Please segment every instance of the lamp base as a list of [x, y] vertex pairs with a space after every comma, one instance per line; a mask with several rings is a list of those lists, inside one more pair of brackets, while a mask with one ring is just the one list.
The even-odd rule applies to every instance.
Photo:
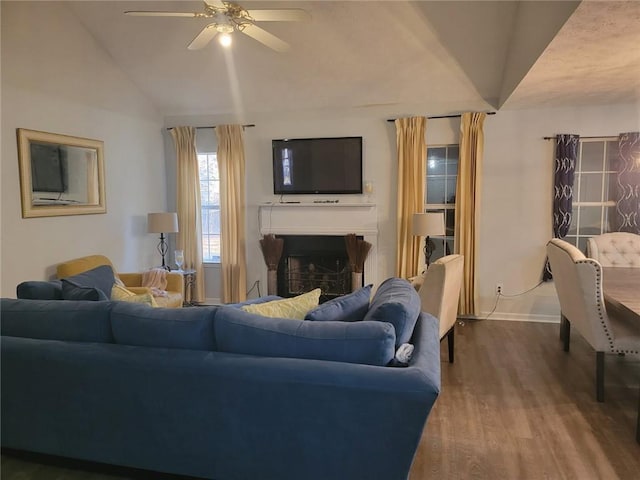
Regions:
[[434, 242], [427, 236], [425, 239], [424, 251], [426, 264], [427, 268], [430, 264], [430, 259], [436, 247]]
[[164, 234], [160, 232], [160, 241], [157, 247], [158, 252], [161, 254], [162, 262], [160, 269], [161, 268], [171, 272], [171, 268], [166, 264], [165, 259], [166, 254], [168, 250], [168, 245], [165, 240]]

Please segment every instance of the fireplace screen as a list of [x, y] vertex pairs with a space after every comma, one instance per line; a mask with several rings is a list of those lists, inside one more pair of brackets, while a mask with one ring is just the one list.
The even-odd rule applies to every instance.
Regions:
[[320, 303], [351, 292], [351, 269], [346, 251], [345, 240], [343, 236], [281, 236], [285, 239], [283, 253], [278, 269], [278, 295], [285, 297], [292, 297], [318, 288], [322, 290]]
[[322, 300], [326, 300], [350, 293], [351, 289], [351, 272], [347, 259], [298, 256], [289, 256], [287, 260], [285, 270], [286, 283], [288, 287], [287, 295], [298, 295], [317, 288], [322, 290]]

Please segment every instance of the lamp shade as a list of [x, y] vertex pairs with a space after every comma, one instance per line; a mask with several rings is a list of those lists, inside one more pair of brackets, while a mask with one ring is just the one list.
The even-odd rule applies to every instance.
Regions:
[[159, 213], [148, 213], [148, 233], [173, 233], [178, 232], [178, 220], [177, 213], [173, 212], [163, 212]]
[[417, 213], [413, 214], [412, 232], [414, 236], [440, 236], [445, 235], [444, 214], [443, 212], [428, 212], [426, 213]]

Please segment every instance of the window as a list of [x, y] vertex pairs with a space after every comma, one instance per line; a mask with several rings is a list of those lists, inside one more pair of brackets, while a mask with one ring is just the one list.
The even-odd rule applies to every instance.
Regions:
[[434, 212], [445, 212], [445, 237], [432, 239], [436, 247], [431, 257], [430, 262], [453, 252], [454, 244], [454, 235], [456, 188], [459, 154], [459, 145], [446, 145], [444, 146], [435, 146], [427, 148], [427, 167], [426, 188], [425, 211]]
[[219, 173], [216, 153], [204, 153], [198, 155], [201, 202], [203, 262], [207, 263], [220, 263], [220, 186]]
[[611, 224], [615, 220], [618, 149], [618, 139], [586, 139], [580, 141], [574, 180], [572, 222], [565, 240], [575, 245], [584, 252], [586, 248], [587, 239], [592, 236], [608, 232], [614, 229]]

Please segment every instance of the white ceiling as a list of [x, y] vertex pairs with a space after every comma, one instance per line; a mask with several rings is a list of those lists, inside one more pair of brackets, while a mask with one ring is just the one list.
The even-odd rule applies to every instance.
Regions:
[[235, 114], [245, 117], [250, 112], [341, 109], [350, 107], [381, 110], [391, 115], [421, 114], [440, 115], [472, 110], [487, 111], [502, 108], [529, 108], [549, 104], [564, 106], [640, 101], [640, 1], [619, 2], [417, 1], [238, 1], [246, 9], [275, 8], [302, 8], [311, 14], [310, 22], [266, 22], [259, 25], [292, 45], [291, 51], [278, 54], [245, 35], [235, 33], [233, 46], [225, 51], [215, 40], [202, 50], [190, 51], [186, 47], [206, 23], [206, 19], [125, 16], [124, 10], [156, 10], [203, 11], [202, 1], [80, 1], [67, 3], [78, 19], [165, 116]]

